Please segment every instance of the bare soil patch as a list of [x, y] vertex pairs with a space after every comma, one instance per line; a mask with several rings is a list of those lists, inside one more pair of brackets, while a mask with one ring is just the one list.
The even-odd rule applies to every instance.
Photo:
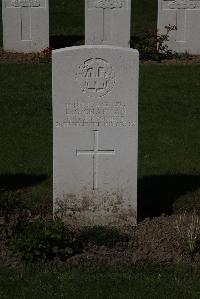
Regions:
[[199, 64], [200, 62], [200, 55], [192, 55], [186, 58], [182, 57], [184, 58], [179, 58], [165, 59], [160, 62], [150, 60], [146, 61], [140, 61], [144, 64], [163, 64], [167, 65], [184, 64]]
[[[40, 53], [27, 53], [29, 54], [21, 53], [17, 53], [4, 51], [1, 47], [0, 49], [0, 63], [4, 63], [25, 64], [37, 64], [44, 63], [49, 61], [48, 57], [42, 52]], [[175, 58], [163, 60], [160, 62], [150, 60], [146, 61], [141, 61], [141, 63], [146, 64], [165, 64], [169, 65], [178, 64], [199, 64], [200, 62], [200, 55], [191, 55], [187, 57], [185, 57]]]
[[[192, 255], [186, 251], [180, 239], [176, 229], [176, 222], [177, 216], [175, 215], [169, 216], [164, 215], [152, 219], [148, 218], [141, 222], [134, 228], [129, 242], [120, 243], [113, 247], [97, 246], [94, 244], [88, 244], [82, 254], [76, 255], [68, 259], [66, 263], [71, 265], [88, 264], [121, 264], [152, 263], [179, 263], [183, 264], [187, 263], [200, 265], [200, 249]], [[9, 256], [7, 244], [5, 240], [0, 242], [0, 265], [10, 266], [14, 266], [20, 263], [17, 259]], [[61, 263], [60, 261], [56, 260], [55, 263]]]
[[108, 264], [125, 263], [131, 264], [140, 263], [153, 263], [151, 262], [160, 263], [185, 263], [200, 264], [200, 256], [199, 252], [191, 256], [190, 254], [186, 252], [181, 243], [175, 227], [176, 223], [176, 216], [167, 216], [163, 215], [159, 217], [151, 219], [148, 218], [138, 224], [138, 226], [134, 228], [131, 240], [128, 244], [120, 244], [113, 248], [108, 248], [104, 246], [98, 247], [94, 246], [84, 253], [78, 256], [74, 256], [67, 261], [71, 264], [92, 263]]
[[40, 53], [30, 53], [26, 54], [24, 53], [17, 53], [4, 51], [1, 47], [0, 49], [0, 63], [5, 63], [22, 64], [38, 64], [43, 62], [43, 55]]

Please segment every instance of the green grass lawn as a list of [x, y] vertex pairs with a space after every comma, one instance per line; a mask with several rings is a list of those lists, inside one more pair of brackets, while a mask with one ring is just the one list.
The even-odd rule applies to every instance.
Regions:
[[[156, 205], [158, 201], [162, 202], [163, 207], [174, 203], [191, 205], [199, 204], [200, 189], [199, 176], [200, 162], [199, 158], [200, 138], [200, 124], [199, 120], [200, 108], [199, 80], [200, 74], [200, 65], [150, 65], [141, 65], [140, 72], [139, 127], [139, 172], [141, 187], [141, 200], [148, 201], [152, 205]], [[10, 174], [10, 185], [17, 179], [20, 187], [28, 187], [29, 196], [34, 204], [42, 199], [47, 199], [51, 205], [52, 199], [52, 122], [51, 99], [51, 65], [46, 64], [40, 65], [2, 65], [0, 67], [0, 81], [1, 99], [0, 124], [2, 129], [0, 137], [1, 150], [0, 165], [0, 175]], [[25, 177], [25, 186], [23, 183]]]
[[[162, 212], [170, 212], [171, 207], [191, 207], [199, 206], [200, 190], [200, 161], [199, 157], [200, 141], [200, 123], [199, 119], [200, 111], [200, 65], [158, 65], [149, 64], [140, 66], [139, 130], [139, 206], [140, 212], [143, 216], [158, 215]], [[33, 206], [39, 206], [42, 201], [48, 202], [50, 209], [52, 204], [52, 122], [51, 99], [51, 64], [29, 65], [0, 64], [0, 101], [1, 105], [0, 114], [0, 188], [14, 191], [18, 189], [25, 188], [24, 198], [31, 201]], [[200, 273], [187, 267], [181, 268], [158, 266], [146, 266], [111, 268], [86, 268], [81, 269], [51, 266], [28, 266], [27, 268], [7, 269], [0, 269], [0, 298], [4, 299], [9, 298], [54, 298], [162, 298], [200, 298], [200, 291], [199, 287]], [[75, 41], [84, 37], [84, 0], [70, 0], [56, 1], [50, 0], [50, 35], [59, 38], [73, 37]], [[132, 14], [132, 35], [140, 34], [147, 28], [156, 29], [157, 0], [134, 0]], [[2, 28], [0, 24], [0, 46], [2, 43]]]
[[200, 140], [200, 123], [199, 119], [200, 111], [200, 96], [199, 92], [200, 88], [200, 82], [198, 78], [200, 75], [200, 67], [193, 65], [185, 66], [187, 65], [142, 65], [140, 69], [140, 119], [139, 123], [140, 129], [140, 148], [139, 152], [140, 158], [140, 175], [165, 174], [199, 174], [200, 164], [199, 158]]
[[62, 298], [73, 299], [83, 298], [94, 299], [115, 299], [113, 298], [122, 299], [139, 299], [146, 298], [156, 299], [161, 298], [180, 299], [199, 299], [200, 295], [200, 271], [187, 267], [183, 268], [164, 266], [146, 266], [135, 266], [107, 267], [102, 267], [98, 268], [94, 267], [76, 268], [71, 269], [66, 267], [38, 266], [30, 267], [19, 269], [0, 269], [0, 278], [1, 282], [0, 289], [0, 297], [3, 299], [20, 299], [31, 298], [58, 299]]
[[[0, 86], [1, 94], [0, 98], [1, 102], [0, 123], [1, 131], [0, 140], [1, 148], [0, 155], [1, 159], [0, 168], [0, 186], [8, 190], [15, 190], [18, 188], [28, 187], [28, 192], [24, 196], [29, 198], [34, 205], [42, 200], [49, 200], [49, 204], [52, 199], [52, 123], [51, 100], [51, 65], [15, 65], [10, 64], [6, 65], [0, 65]], [[6, 175], [10, 175], [8, 179], [4, 178]]]
[[[200, 163], [199, 157], [200, 143], [200, 106], [199, 102], [200, 96], [199, 92], [200, 88], [200, 84], [198, 77], [200, 74], [200, 66], [196, 65], [142, 65], [140, 68], [139, 129], [139, 176], [143, 178], [139, 182], [139, 207], [153, 211], [152, 215], [158, 215], [162, 212], [164, 213], [172, 211], [170, 207], [179, 208], [186, 208], [200, 206]], [[154, 213], [153, 208], [154, 206], [158, 213]], [[138, 211], [141, 212], [148, 216], [144, 211]]]

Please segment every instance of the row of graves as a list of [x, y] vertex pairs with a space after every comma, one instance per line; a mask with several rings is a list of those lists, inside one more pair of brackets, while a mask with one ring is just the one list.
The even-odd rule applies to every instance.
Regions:
[[[131, 0], [85, 0], [85, 34], [86, 46], [70, 47], [53, 51], [52, 63], [53, 67], [53, 183], [54, 213], [62, 217], [67, 223], [82, 226], [105, 225], [123, 228], [137, 224], [137, 178], [138, 144], [138, 98], [139, 52], [129, 47], [130, 33]], [[34, 51], [39, 51], [48, 46], [48, 0], [3, 0], [4, 44], [5, 49], [25, 52]], [[199, 0], [170, 1], [162, 0], [159, 4], [159, 27], [163, 30], [164, 25], [177, 24], [177, 30], [170, 40], [170, 45], [181, 51], [188, 50], [196, 53], [200, 51], [199, 28], [200, 24], [199, 15]]]
[[[49, 46], [49, 0], [2, 0], [3, 34], [3, 44], [4, 50], [8, 51], [29, 53], [30, 52], [40, 52]], [[129, 47], [130, 39], [131, 0], [85, 0], [85, 45], [113, 45], [125, 47]], [[169, 49], [178, 53], [182, 53], [187, 52], [191, 54], [200, 54], [200, 0], [158, 0], [158, 32], [166, 35], [166, 26], [171, 26], [176, 29], [169, 32], [169, 39], [168, 43]], [[133, 1], [133, 8], [134, 10], [134, 0]]]

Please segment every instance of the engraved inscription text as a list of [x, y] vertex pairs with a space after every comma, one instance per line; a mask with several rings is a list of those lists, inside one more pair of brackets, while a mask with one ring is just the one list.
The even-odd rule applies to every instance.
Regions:
[[119, 102], [102, 102], [94, 103], [72, 102], [66, 104], [66, 117], [63, 122], [57, 122], [56, 127], [64, 128], [73, 127], [94, 127], [94, 125], [97, 127], [130, 127], [135, 126], [135, 121], [128, 119], [128, 112], [126, 106], [122, 102], [118, 101]]

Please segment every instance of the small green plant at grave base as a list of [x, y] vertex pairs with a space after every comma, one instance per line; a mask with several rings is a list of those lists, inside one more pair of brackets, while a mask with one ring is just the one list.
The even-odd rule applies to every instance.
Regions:
[[74, 255], [82, 252], [82, 244], [76, 240], [74, 231], [64, 225], [64, 223], [58, 220], [54, 221], [47, 221], [38, 219], [33, 222], [27, 221], [27, 222], [16, 237], [16, 238], [10, 241], [9, 247], [11, 254], [19, 258], [23, 261], [27, 263], [32, 262], [45, 261], [51, 261], [56, 258], [64, 261], [68, 258]]
[[1, 223], [0, 227], [1, 237], [0, 239], [7, 239], [12, 237], [22, 224], [25, 220], [29, 219], [30, 215], [30, 212], [27, 205], [24, 200], [21, 190], [15, 191], [7, 191], [1, 190], [0, 195], [0, 216], [2, 220]]
[[200, 217], [195, 210], [192, 214], [190, 213], [185, 212], [179, 215], [177, 215], [176, 224], [176, 231], [177, 229], [179, 239], [185, 250], [191, 255], [192, 255], [199, 250], [200, 242]]
[[160, 62], [164, 59], [172, 59], [175, 53], [172, 52], [172, 50], [168, 49], [168, 45], [166, 43], [169, 39], [169, 32], [175, 30], [176, 30], [176, 26], [172, 26], [170, 25], [165, 27], [166, 29], [166, 34], [159, 34], [157, 30], [152, 31], [150, 30], [146, 30], [144, 34], [144, 35], [136, 37], [135, 39], [131, 41], [131, 47], [136, 49], [139, 51], [140, 55], [140, 59], [145, 61], [150, 60]]
[[192, 58], [192, 55], [190, 54], [186, 51], [187, 52], [180, 53], [176, 53], [174, 54], [175, 58], [182, 60], [188, 60]]
[[114, 228], [110, 228], [102, 226], [96, 226], [92, 227], [85, 227], [81, 229], [77, 237], [77, 238], [80, 242], [84, 244], [84, 246], [90, 245], [103, 246], [112, 247], [118, 244], [119, 243], [123, 243], [128, 242], [130, 238], [127, 234], [119, 232], [118, 230]]
[[49, 47], [46, 48], [41, 52], [39, 56], [40, 56], [40, 58], [41, 62], [46, 63], [50, 63], [52, 58], [52, 53], [53, 49]]

